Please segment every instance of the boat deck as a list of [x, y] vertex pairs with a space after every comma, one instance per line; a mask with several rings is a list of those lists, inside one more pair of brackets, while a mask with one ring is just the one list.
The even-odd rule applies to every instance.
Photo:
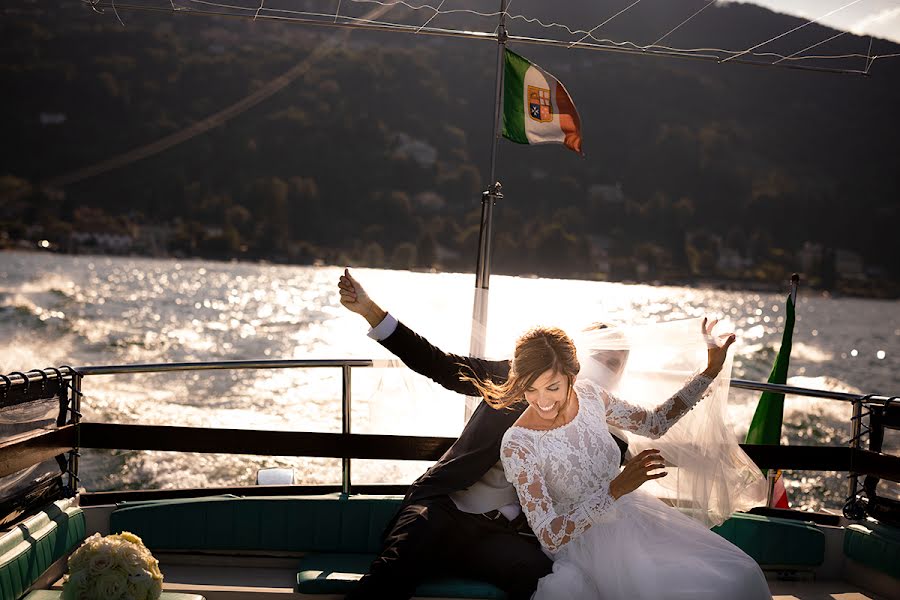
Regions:
[[[189, 592], [203, 595], [208, 600], [265, 600], [271, 598], [315, 598], [319, 600], [337, 600], [343, 597], [336, 595], [307, 595], [294, 592], [296, 573], [296, 558], [198, 556], [170, 558], [162, 556], [160, 566], [165, 575], [164, 590], [174, 592]], [[845, 581], [833, 580], [783, 581], [770, 580], [769, 585], [775, 600], [893, 600], [900, 597], [900, 591], [893, 598], [874, 594]], [[63, 583], [61, 579], [52, 584], [54, 589], [59, 589]]]

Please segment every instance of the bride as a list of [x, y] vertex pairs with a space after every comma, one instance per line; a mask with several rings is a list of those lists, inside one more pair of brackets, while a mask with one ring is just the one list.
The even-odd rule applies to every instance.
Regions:
[[[695, 439], [711, 435], [695, 422], [687, 436], [675, 426], [703, 397], [712, 395], [735, 335], [712, 337], [714, 323], [704, 319], [694, 338], [708, 347], [706, 368], [690, 377], [671, 397], [650, 407], [626, 401], [609, 392], [628, 357], [627, 344], [616, 346], [617, 333], [606, 330], [606, 351], [591, 345], [582, 370], [573, 340], [558, 328], [535, 328], [516, 343], [509, 379], [503, 384], [472, 380], [489, 404], [501, 410], [523, 400], [528, 406], [503, 437], [500, 456], [507, 477], [514, 485], [528, 522], [544, 549], [554, 560], [553, 572], [540, 580], [534, 598], [686, 600], [733, 598], [739, 600], [772, 598], [760, 566], [737, 547], [709, 530], [707, 525], [725, 519], [736, 507], [727, 501], [758, 482], [745, 475], [755, 470], [740, 453], [725, 457], [708, 451], [716, 445]], [[639, 488], [647, 482], [664, 483], [672, 456], [678, 456], [674, 489], [683, 491], [688, 481], [688, 494], [676, 493], [676, 500], [690, 499], [694, 519]], [[655, 441], [671, 430], [677, 443], [665, 447], [666, 437], [632, 457], [620, 472], [620, 452], [610, 433], [610, 425]], [[726, 455], [738, 446], [731, 439], [718, 445]], [[691, 475], [692, 464], [703, 475]], [[692, 454], [691, 446], [706, 448]]]

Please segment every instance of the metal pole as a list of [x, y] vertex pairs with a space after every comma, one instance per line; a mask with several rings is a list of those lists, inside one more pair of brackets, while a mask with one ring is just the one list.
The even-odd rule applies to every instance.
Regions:
[[[495, 105], [488, 188], [482, 195], [482, 209], [476, 270], [475, 291], [473, 305], [473, 319], [470, 343], [470, 356], [483, 356], [485, 347], [485, 336], [488, 314], [489, 281], [491, 270], [492, 217], [494, 203], [503, 197], [500, 183], [496, 181], [496, 167], [497, 151], [501, 133], [501, 124], [504, 72], [505, 48], [508, 37], [506, 26], [506, 15], [508, 0], [501, 0], [497, 34], [497, 53], [495, 83]], [[465, 420], [468, 421], [478, 402], [478, 398], [466, 398]]]
[[776, 477], [776, 470], [771, 468], [767, 472], [767, 488], [766, 507], [772, 507], [772, 504], [774, 496], [774, 489]]
[[70, 453], [69, 470], [69, 480], [68, 484], [70, 493], [74, 496], [78, 493], [80, 444], [80, 431], [81, 411], [82, 383], [83, 375], [79, 373], [75, 373], [72, 378], [72, 397], [71, 404], [72, 416], [71, 423], [76, 426], [76, 441], [75, 446]]
[[496, 156], [501, 133], [502, 95], [504, 76], [505, 47], [508, 37], [505, 23], [508, 0], [501, 0], [497, 37], [498, 46], [496, 66], [495, 109], [490, 168], [489, 184], [493, 186], [495, 182]]
[[[345, 364], [342, 368], [342, 433], [346, 435], [351, 433], [351, 367]], [[342, 458], [342, 494], [349, 495], [351, 492], [351, 458]]]
[[[851, 422], [851, 430], [850, 449], [859, 449], [861, 445], [862, 411], [862, 400], [858, 400], [853, 402]], [[857, 473], [851, 470], [849, 477], [849, 486], [848, 502], [854, 502], [857, 494], [858, 481], [858, 477]]]

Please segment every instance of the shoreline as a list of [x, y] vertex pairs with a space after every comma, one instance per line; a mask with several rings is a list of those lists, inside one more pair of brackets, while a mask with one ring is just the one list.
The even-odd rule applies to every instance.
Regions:
[[[610, 279], [602, 273], [580, 273], [552, 275], [540, 275], [533, 273], [512, 273], [494, 270], [494, 275], [532, 279], [551, 279], [608, 282], [630, 285], [647, 285], [655, 287], [680, 287], [777, 294], [781, 292], [788, 294], [790, 287], [790, 275], [786, 276], [783, 282], [777, 283], [748, 279], [709, 277], [691, 279], [675, 278], [670, 280], [657, 278], [640, 281], [633, 279]], [[51, 254], [64, 256], [135, 259], [149, 259], [163, 261], [198, 261], [228, 264], [295, 266], [370, 268], [399, 271], [472, 275], [471, 271], [435, 267], [403, 269], [387, 265], [339, 264], [321, 260], [305, 263], [281, 262], [262, 259], [257, 260], [242, 258], [213, 258], [198, 256], [154, 256], [145, 254], [73, 253], [39, 249], [9, 247], [0, 249], [0, 253]], [[900, 300], [900, 283], [889, 282], [885, 285], [876, 287], [871, 281], [841, 281], [836, 289], [830, 290], [806, 284], [801, 274], [800, 286], [808, 293], [812, 292], [823, 298], [853, 298], [889, 301]]]

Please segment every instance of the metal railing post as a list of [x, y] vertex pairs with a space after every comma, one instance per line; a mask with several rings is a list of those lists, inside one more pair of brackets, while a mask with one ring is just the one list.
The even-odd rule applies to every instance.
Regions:
[[69, 468], [69, 480], [68, 485], [70, 492], [73, 496], [77, 495], [79, 478], [80, 436], [80, 429], [79, 424], [81, 420], [82, 412], [81, 413], [82, 383], [83, 376], [79, 373], [75, 372], [72, 377], [72, 397], [71, 404], [72, 416], [71, 423], [76, 426], [76, 441], [75, 446], [70, 453]]
[[[856, 399], [853, 403], [851, 422], [851, 430], [850, 449], [859, 449], [861, 445], [862, 415], [863, 404], [862, 399]], [[858, 476], [856, 472], [851, 470], [849, 477], [849, 489], [848, 498], [852, 501], [857, 496], [858, 480]]]
[[[348, 365], [342, 365], [342, 433], [346, 435], [351, 433], [351, 367]], [[351, 492], [351, 459], [346, 457], [342, 459], [342, 494], [349, 495]]]

